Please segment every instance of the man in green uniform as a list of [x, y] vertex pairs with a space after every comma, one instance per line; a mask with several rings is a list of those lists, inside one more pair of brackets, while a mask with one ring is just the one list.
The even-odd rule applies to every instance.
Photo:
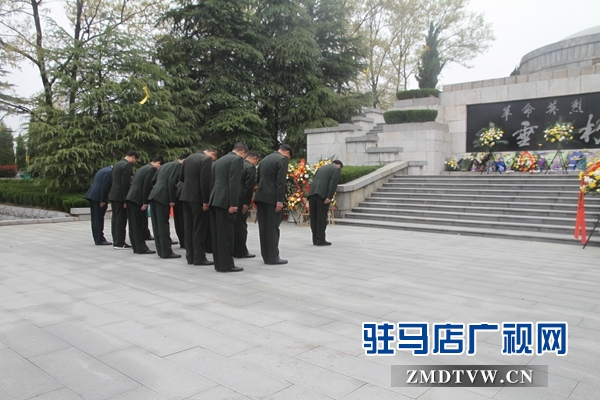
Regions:
[[252, 258], [256, 255], [249, 253], [246, 245], [248, 232], [247, 227], [248, 210], [250, 209], [256, 178], [256, 166], [261, 158], [257, 152], [249, 152], [245, 160], [241, 177], [240, 196], [234, 228], [234, 258]]
[[343, 163], [339, 160], [334, 160], [332, 163], [324, 165], [318, 169], [310, 188], [308, 196], [309, 202], [310, 222], [313, 244], [317, 246], [327, 246], [332, 244], [326, 240], [325, 232], [328, 221], [328, 213], [333, 196], [335, 192], [341, 176], [341, 168], [343, 168]]
[[147, 233], [144, 228], [147, 229], [148, 221], [147, 211], [149, 199], [148, 198], [152, 189], [152, 181], [154, 176], [157, 171], [164, 163], [163, 157], [156, 157], [148, 164], [142, 167], [135, 173], [131, 187], [126, 198], [129, 229], [129, 235], [134, 254], [153, 254], [156, 252], [149, 249], [144, 241], [147, 239]]
[[235, 267], [233, 258], [234, 236], [234, 223], [239, 200], [240, 179], [243, 167], [243, 160], [247, 156], [248, 148], [246, 144], [239, 142], [234, 145], [231, 152], [217, 160], [212, 168], [213, 186], [209, 201], [214, 265], [217, 272], [236, 272], [243, 271], [243, 267]]
[[132, 166], [136, 164], [140, 156], [134, 149], [127, 152], [124, 158], [115, 164], [112, 171], [112, 185], [109, 199], [111, 202], [112, 211], [111, 228], [114, 249], [128, 249], [132, 247], [125, 242], [126, 236], [127, 215], [126, 208], [126, 198], [131, 184]]
[[281, 213], [283, 209], [283, 203], [285, 199], [286, 183], [286, 178], [288, 170], [289, 159], [293, 156], [293, 148], [286, 144], [282, 144], [278, 151], [267, 156], [262, 160], [258, 169], [257, 176], [258, 187], [255, 196], [255, 202], [257, 206], [257, 218], [259, 226], [259, 234], [261, 249], [261, 253], [264, 263], [272, 265], [287, 264], [288, 261], [280, 258], [278, 246], [280, 235], [279, 227], [281, 222]]
[[212, 164], [217, 158], [217, 151], [213, 149], [207, 149], [202, 152], [198, 152], [193, 154], [188, 157], [183, 165], [180, 178], [182, 185], [180, 199], [183, 206], [184, 224], [184, 246], [186, 250], [186, 257], [188, 264], [199, 265], [213, 265], [213, 262], [206, 259], [206, 250], [204, 247], [205, 238], [209, 231], [210, 215], [205, 213], [209, 208], [209, 204], [211, 189]]
[[113, 166], [108, 166], [99, 170], [94, 177], [92, 185], [87, 192], [85, 197], [90, 203], [91, 225], [93, 238], [96, 245], [112, 245], [112, 242], [108, 242], [104, 235], [104, 218], [107, 208], [108, 199], [112, 184], [112, 172]]
[[151, 207], [151, 218], [157, 253], [162, 258], [180, 258], [181, 254], [175, 254], [171, 248], [172, 243], [170, 235], [170, 225], [169, 220], [170, 208], [174, 206], [175, 202], [175, 195], [177, 188], [177, 183], [179, 179], [181, 166], [188, 155], [184, 153], [176, 160], [163, 165], [153, 178], [154, 186], [149, 196]]

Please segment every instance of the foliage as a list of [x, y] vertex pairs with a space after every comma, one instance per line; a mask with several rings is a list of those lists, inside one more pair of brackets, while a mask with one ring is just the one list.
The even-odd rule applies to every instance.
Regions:
[[553, 125], [544, 131], [544, 138], [545, 140], [553, 143], [558, 141], [558, 144], [567, 143], [571, 140], [573, 140], [573, 132], [574, 128], [571, 123], [564, 123], [558, 122]]
[[346, 165], [342, 168], [341, 175], [339, 184], [344, 184], [352, 181], [361, 177], [369, 174], [373, 172], [382, 167], [382, 165], [368, 166], [350, 166]]
[[30, 180], [0, 180], [0, 203], [8, 203], [21, 206], [39, 207], [59, 211], [69, 212], [71, 207], [89, 207], [89, 202], [84, 198], [84, 194], [67, 192], [60, 192], [49, 189], [50, 182], [36, 179]]
[[24, 170], [27, 166], [27, 150], [25, 141], [24, 136], [20, 135], [15, 138], [16, 146], [16, 163], [19, 170]]
[[14, 178], [18, 172], [17, 167], [16, 165], [0, 165], [0, 178]]
[[396, 93], [397, 100], [413, 99], [418, 98], [425, 98], [433, 96], [434, 97], [439, 97], [440, 90], [433, 88], [427, 88], [425, 89], [417, 89], [400, 91]]
[[413, 110], [393, 110], [384, 112], [383, 116], [386, 123], [389, 124], [411, 123], [414, 122], [425, 122], [434, 121], [437, 117], [438, 111], [433, 109], [415, 109]]
[[473, 143], [474, 147], [482, 147], [489, 151], [497, 144], [504, 144], [508, 143], [507, 141], [502, 139], [504, 132], [501, 128], [497, 127], [492, 123], [490, 123], [488, 128], [484, 128], [480, 130], [477, 134], [477, 138]]
[[418, 71], [416, 77], [420, 89], [432, 88], [436, 88], [438, 81], [438, 77], [442, 70], [445, 64], [445, 62], [441, 60], [438, 49], [439, 45], [439, 38], [441, 27], [435, 25], [431, 21], [426, 39], [426, 44], [425, 49], [421, 55], [418, 67]]
[[516, 76], [520, 75], [520, 67], [521, 66], [517, 65], [510, 74], [510, 76]]
[[0, 121], [0, 165], [14, 164], [15, 161], [14, 142], [12, 134], [12, 130], [8, 128], [5, 124]]

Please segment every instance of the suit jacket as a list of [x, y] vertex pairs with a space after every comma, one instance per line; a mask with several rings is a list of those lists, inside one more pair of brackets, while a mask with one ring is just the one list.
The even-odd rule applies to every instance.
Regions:
[[332, 199], [335, 192], [341, 176], [341, 168], [336, 167], [336, 164], [331, 163], [323, 166], [318, 169], [312, 183], [308, 196], [317, 195], [324, 199]]
[[149, 200], [153, 200], [166, 206], [176, 201], [176, 190], [182, 164], [177, 160], [164, 164], [157, 172], [154, 176], [153, 180], [154, 186], [151, 191], [149, 196]]
[[148, 198], [153, 187], [152, 180], [157, 171], [157, 169], [151, 164], [147, 164], [136, 171], [131, 187], [126, 198], [127, 201], [131, 201], [139, 205], [148, 204]]
[[132, 166], [126, 159], [122, 159], [114, 165], [112, 172], [112, 186], [110, 194], [110, 200], [112, 201], [125, 202], [130, 186], [131, 182], [132, 170]]
[[102, 202], [107, 203], [112, 184], [112, 173], [113, 167], [109, 166], [103, 168], [98, 171], [94, 177], [92, 185], [87, 192], [85, 196], [86, 199], [98, 202]]
[[256, 180], [256, 168], [253, 164], [246, 160], [245, 159], [241, 176], [240, 198], [239, 203], [246, 205], [250, 205], [251, 203], [253, 193]]
[[240, 180], [243, 167], [243, 159], [236, 154], [231, 152], [216, 161], [212, 170], [214, 185], [210, 195], [209, 205], [225, 209], [238, 206], [239, 198]]
[[288, 169], [289, 159], [278, 152], [274, 152], [263, 159], [258, 168], [257, 177], [258, 187], [255, 196], [255, 201], [276, 205], [277, 201], [283, 203], [285, 198], [286, 184], [286, 180]]
[[212, 159], [202, 152], [198, 152], [189, 156], [185, 161], [181, 170], [180, 180], [183, 184], [179, 200], [184, 201], [201, 204], [209, 203], [211, 190]]

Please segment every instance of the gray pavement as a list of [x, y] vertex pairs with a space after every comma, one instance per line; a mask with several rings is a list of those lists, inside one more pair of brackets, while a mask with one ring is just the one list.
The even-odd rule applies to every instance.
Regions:
[[[597, 399], [600, 395], [600, 249], [566, 245], [331, 225], [327, 231], [333, 247], [312, 247], [309, 228], [283, 222], [280, 251], [290, 264], [267, 267], [260, 258], [237, 260], [245, 272], [222, 274], [209, 267], [189, 267], [183, 259], [162, 260], [153, 255], [138, 255], [92, 244], [89, 222], [78, 222], [0, 227], [0, 399], [317, 399]], [[568, 355], [506, 356], [501, 354], [501, 333], [478, 334], [477, 355], [415, 357], [404, 350], [390, 357], [366, 356], [362, 344], [362, 323], [387, 321], [469, 322], [542, 321], [568, 321]], [[549, 366], [548, 388], [391, 388], [391, 364], [540, 364]], [[250, 224], [249, 250], [259, 252], [257, 225]]]

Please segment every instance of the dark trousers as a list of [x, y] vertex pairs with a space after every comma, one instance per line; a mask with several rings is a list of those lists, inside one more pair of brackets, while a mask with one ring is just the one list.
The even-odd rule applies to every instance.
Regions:
[[152, 235], [149, 229], [148, 216], [148, 210], [144, 210], [146, 211], [143, 211], [144, 215], [144, 218], [142, 222], [142, 226], [144, 238], [146, 240], [148, 240]]
[[90, 204], [91, 220], [91, 226], [93, 239], [95, 244], [99, 244], [106, 241], [103, 230], [104, 230], [104, 219], [107, 208], [107, 204], [104, 205], [104, 207], [100, 207], [100, 203], [93, 200], [88, 200]]
[[235, 213], [229, 213], [228, 210], [218, 207], [211, 207], [210, 212], [214, 267], [218, 271], [226, 271], [235, 266], [233, 258], [234, 234], [234, 222], [236, 217]]
[[198, 264], [206, 258], [204, 247], [205, 232], [202, 231], [206, 224], [210, 224], [210, 221], [203, 221], [205, 216], [202, 210], [202, 204], [189, 202], [185, 201], [186, 202], [181, 202], [183, 207], [183, 214], [184, 224], [186, 257], [188, 264]]
[[236, 219], [234, 225], [234, 257], [240, 258], [244, 256], [249, 253], [246, 245], [248, 232], [247, 223], [248, 213], [242, 214], [243, 204], [239, 204], [236, 215]]
[[126, 203], [117, 201], [111, 201], [112, 214], [111, 223], [111, 232], [113, 240], [113, 246], [120, 247], [125, 245], [126, 234], [127, 216], [127, 210], [122, 206]]
[[206, 253], [213, 253], [212, 236], [210, 209], [202, 212], [202, 227], [201, 227], [203, 239], [203, 248]]
[[324, 199], [317, 195], [313, 195], [309, 197], [310, 226], [312, 233], [312, 238], [313, 244], [323, 244], [326, 240], [326, 236], [325, 232], [328, 222], [328, 218], [329, 204], [324, 204]]
[[141, 205], [127, 200], [127, 209], [129, 232], [129, 236], [131, 243], [133, 252], [141, 254], [149, 250], [145, 242], [146, 238], [146, 233], [143, 226], [145, 226], [147, 231], [147, 226], [148, 220], [146, 211], [140, 209]]
[[151, 218], [157, 253], [161, 258], [167, 258], [172, 252], [171, 245], [170, 228], [169, 217], [170, 209], [169, 205], [164, 205], [155, 201], [151, 201]]
[[259, 228], [259, 234], [262, 258], [265, 263], [270, 264], [274, 263], [279, 260], [279, 251], [278, 247], [280, 235], [280, 231], [279, 227], [282, 219], [282, 212], [275, 213], [275, 205], [259, 202], [257, 202], [257, 217]]
[[175, 230], [179, 241], [180, 247], [185, 248], [186, 241], [185, 234], [185, 225], [184, 206], [182, 201], [176, 200], [173, 209]]

